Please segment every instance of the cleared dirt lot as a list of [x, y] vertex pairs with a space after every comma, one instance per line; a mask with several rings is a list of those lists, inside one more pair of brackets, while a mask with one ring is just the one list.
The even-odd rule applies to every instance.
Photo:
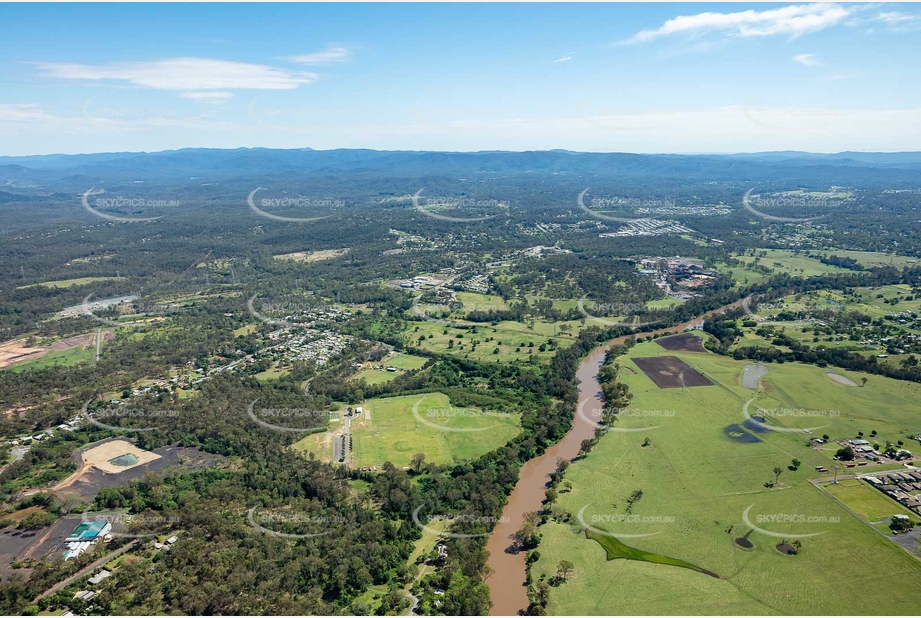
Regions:
[[[79, 347], [85, 347], [95, 345], [96, 333], [89, 333], [59, 340], [47, 346], [25, 347], [26, 339], [17, 339], [0, 344], [0, 369], [7, 367], [15, 363], [37, 359], [53, 351], [64, 351]], [[111, 331], [103, 331], [103, 341], [110, 341], [114, 336]]]
[[[135, 465], [129, 469], [121, 468], [119, 472], [114, 474], [90, 467], [84, 470], [82, 474], [74, 476], [65, 486], [63, 481], [56, 487], [55, 492], [62, 500], [72, 497], [81, 501], [89, 501], [95, 498], [98, 493], [104, 489], [119, 487], [150, 472], [158, 471], [175, 464], [181, 464], [183, 470], [199, 470], [213, 466], [223, 458], [219, 456], [205, 453], [195, 448], [174, 446], [165, 446], [156, 449], [152, 452], [157, 458], [142, 464]], [[76, 457], [79, 464], [81, 460], [79, 452]]]
[[708, 378], [679, 358], [672, 356], [665, 356], [661, 357], [643, 357], [631, 359], [659, 388], [672, 388], [706, 386], [714, 384]]
[[[84, 465], [91, 466], [104, 472], [115, 474], [124, 472], [134, 467], [146, 464], [161, 457], [155, 453], [141, 449], [125, 440], [114, 440], [100, 444], [82, 452], [81, 455]], [[112, 460], [127, 455], [132, 456], [136, 461], [131, 464], [121, 466], [111, 463]]]
[[4, 580], [14, 573], [20, 573], [26, 580], [32, 569], [12, 569], [10, 566], [13, 561], [31, 558], [39, 559], [51, 553], [58, 551], [63, 555], [64, 541], [82, 520], [80, 515], [68, 515], [62, 517], [49, 527], [35, 531], [27, 531], [10, 528], [3, 529], [0, 533], [0, 575]]

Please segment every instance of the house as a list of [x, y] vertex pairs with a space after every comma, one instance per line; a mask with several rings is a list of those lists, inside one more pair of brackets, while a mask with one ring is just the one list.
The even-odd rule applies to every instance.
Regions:
[[98, 573], [92, 577], [88, 579], [88, 582], [93, 585], [99, 584], [100, 583], [111, 576], [111, 572], [107, 570], [103, 570]]
[[869, 442], [865, 440], [861, 439], [856, 439], [854, 440], [850, 440], [850, 443], [854, 446], [862, 446], [869, 445]]

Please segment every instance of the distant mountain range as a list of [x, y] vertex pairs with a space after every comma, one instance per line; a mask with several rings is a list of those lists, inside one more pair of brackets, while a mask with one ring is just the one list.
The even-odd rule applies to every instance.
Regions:
[[187, 149], [149, 153], [113, 153], [0, 157], [0, 189], [34, 188], [48, 191], [129, 183], [235, 183], [282, 176], [293, 178], [347, 175], [357, 177], [423, 177], [428, 175], [454, 177], [508, 177], [533, 174], [575, 175], [586, 179], [612, 177], [641, 180], [667, 178], [673, 181], [808, 181], [816, 179], [832, 184], [877, 183], [920, 184], [921, 152], [878, 153], [848, 152], [828, 154], [788, 151], [715, 155], [690, 155], [610, 153], [581, 153], [562, 150], [517, 152], [494, 151], [475, 152], [381, 151], [358, 149], [329, 150], [248, 148], [244, 149]]

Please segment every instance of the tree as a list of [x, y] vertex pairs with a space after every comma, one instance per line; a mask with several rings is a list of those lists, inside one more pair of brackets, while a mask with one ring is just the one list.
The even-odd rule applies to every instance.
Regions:
[[516, 544], [520, 549], [525, 550], [534, 548], [537, 544], [537, 537], [536, 532], [538, 517], [537, 512], [530, 512], [525, 515], [524, 521], [521, 526], [512, 536]]
[[425, 461], [425, 454], [420, 452], [413, 455], [411, 461], [411, 467], [416, 474], [419, 474]]
[[574, 569], [574, 565], [570, 561], [566, 560], [562, 560], [558, 565], [556, 575], [558, 579], [565, 581], [568, 579], [569, 575], [571, 575]]
[[777, 483], [779, 479], [779, 475], [782, 473], [782, 469], [779, 467], [773, 467], [773, 472], [775, 476], [775, 484]]
[[866, 376], [862, 376], [864, 377], [861, 377], [862, 387], [865, 387], [866, 383], [867, 383], [868, 379]]
[[855, 452], [853, 448], [849, 445], [845, 447], [840, 449], [836, 453], [836, 457], [840, 460], [845, 461], [849, 461], [853, 460], [855, 456]]
[[787, 467], [792, 471], [797, 471], [800, 466], [802, 462], [795, 458], [791, 460], [791, 465]]
[[643, 442], [642, 445], [642, 447], [646, 447], [650, 445], [651, 443], [651, 439], [648, 437], [646, 437]]

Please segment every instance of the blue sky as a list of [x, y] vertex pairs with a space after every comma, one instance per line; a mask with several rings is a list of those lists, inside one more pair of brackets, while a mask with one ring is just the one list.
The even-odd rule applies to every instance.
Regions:
[[121, 151], [150, 151], [188, 147], [362, 148], [432, 150], [520, 150], [564, 148], [573, 150], [696, 153], [792, 149], [825, 152], [848, 150], [921, 150], [921, 6], [906, 4], [499, 4], [183, 5], [0, 5], [0, 155]]

